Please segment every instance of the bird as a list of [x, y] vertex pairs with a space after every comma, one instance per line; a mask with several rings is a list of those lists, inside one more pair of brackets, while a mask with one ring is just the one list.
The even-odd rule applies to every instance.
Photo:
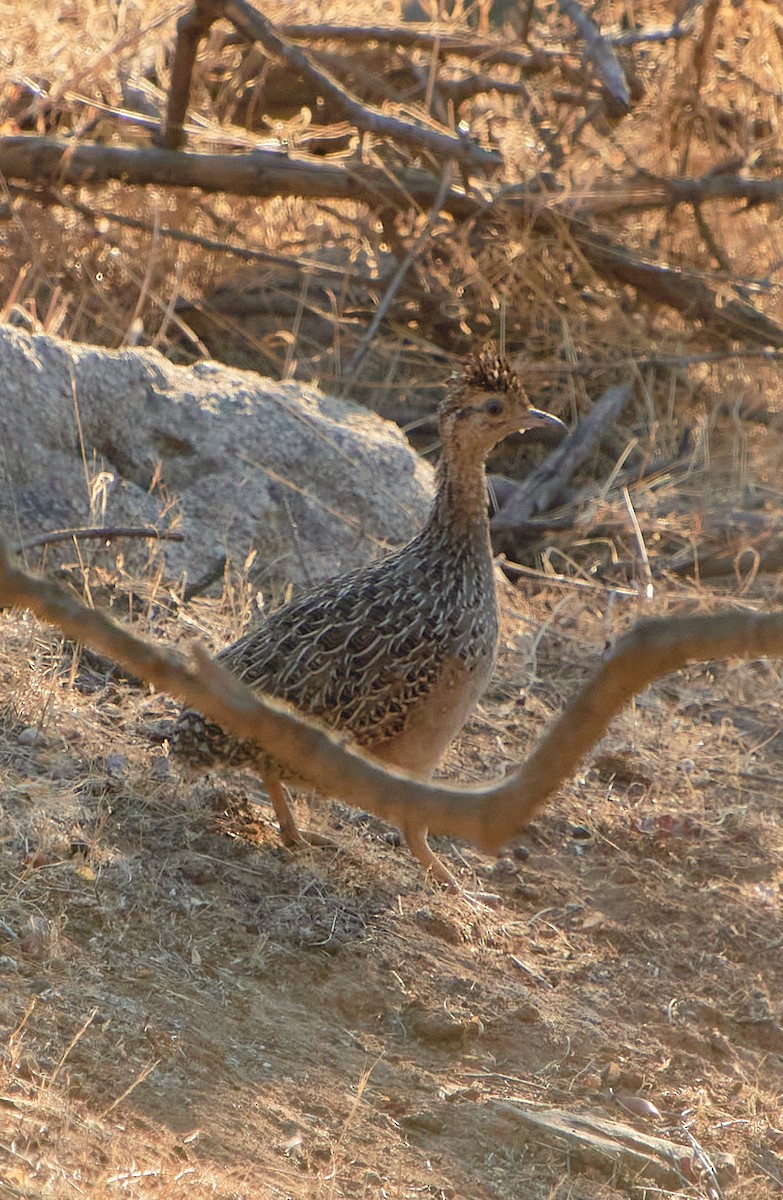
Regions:
[[[435, 495], [429, 518], [419, 533], [399, 549], [350, 572], [318, 584], [254, 623], [245, 634], [219, 652], [216, 659], [256, 692], [285, 700], [385, 763], [429, 778], [450, 743], [463, 727], [488, 684], [497, 656], [498, 612], [489, 528], [485, 461], [492, 448], [512, 432], [546, 428], [562, 436], [567, 427], [556, 417], [531, 406], [519, 373], [491, 348], [472, 354], [452, 377], [437, 411], [442, 453], [437, 467]], [[250, 766], [261, 775], [277, 818], [282, 841], [289, 846], [309, 840], [299, 832], [282, 784], [297, 781], [257, 744], [228, 735], [192, 708], [181, 710], [171, 737], [171, 753], [197, 772], [219, 766]], [[430, 875], [453, 891], [462, 891], [456, 878], [428, 845], [426, 825], [413, 815], [402, 830], [409, 848]]]

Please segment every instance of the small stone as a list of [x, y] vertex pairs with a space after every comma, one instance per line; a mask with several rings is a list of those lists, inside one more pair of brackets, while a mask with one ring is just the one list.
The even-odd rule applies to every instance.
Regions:
[[38, 746], [44, 744], [46, 740], [45, 736], [41, 730], [36, 726], [29, 726], [24, 729], [18, 734], [17, 741], [19, 745], [26, 746]]
[[415, 1131], [420, 1131], [425, 1133], [440, 1134], [444, 1132], [445, 1126], [445, 1122], [434, 1114], [430, 1112], [422, 1111], [417, 1113], [406, 1115], [401, 1118], [400, 1123], [404, 1129]]
[[25, 923], [20, 933], [19, 941], [22, 952], [28, 958], [38, 960], [44, 958], [51, 949], [55, 939], [55, 931], [53, 926], [45, 917], [38, 915], [31, 915]]
[[[45, 978], [32, 979], [28, 986], [31, 994], [39, 996], [45, 996], [51, 992], [52, 985], [50, 981]], [[39, 1065], [39, 1069], [43, 1068], [42, 1061]]]
[[734, 1158], [729, 1152], [713, 1152], [711, 1156], [714, 1169], [718, 1180], [724, 1187], [734, 1182], [738, 1179], [738, 1169]]
[[106, 756], [104, 766], [107, 775], [113, 779], [123, 779], [127, 773], [128, 761], [126, 756], [121, 754], [111, 754]]
[[660, 1122], [662, 1118], [660, 1111], [653, 1103], [643, 1096], [625, 1092], [615, 1092], [615, 1099], [621, 1108], [637, 1117], [647, 1120]]
[[591, 831], [586, 827], [582, 825], [574, 825], [571, 830], [571, 835], [574, 840], [590, 840], [592, 837]]
[[432, 1045], [456, 1045], [475, 1040], [480, 1036], [483, 1028], [480, 1021], [476, 1018], [458, 1017], [444, 1010], [429, 1011], [412, 1003], [406, 1019], [406, 1023], [411, 1033], [425, 1043]]
[[517, 866], [513, 859], [505, 857], [497, 859], [492, 869], [492, 873], [496, 875], [506, 876], [510, 876], [515, 874], [517, 870]]
[[603, 1077], [604, 1083], [610, 1087], [616, 1087], [619, 1083], [623, 1074], [621, 1067], [614, 1061], [610, 1061], [605, 1067], [602, 1073]]
[[520, 845], [515, 847], [514, 847], [512, 852], [513, 858], [519, 861], [527, 861], [530, 856], [530, 850], [525, 845]]
[[535, 903], [539, 902], [541, 898], [541, 889], [531, 884], [522, 883], [518, 883], [515, 890], [515, 894], [522, 899]]
[[150, 765], [150, 777], [153, 782], [163, 782], [167, 780], [171, 773], [171, 766], [169, 758], [164, 755], [160, 755], [153, 758]]

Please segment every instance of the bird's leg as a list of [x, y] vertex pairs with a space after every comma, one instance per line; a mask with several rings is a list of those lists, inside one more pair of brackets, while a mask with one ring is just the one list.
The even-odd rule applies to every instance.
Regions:
[[284, 787], [278, 779], [262, 776], [262, 780], [265, 787], [276, 816], [283, 844], [288, 847], [294, 847], [306, 845], [329, 848], [336, 848], [333, 840], [317, 833], [300, 831], [287, 799]]
[[410, 825], [403, 828], [404, 837], [410, 850], [422, 865], [425, 871], [430, 873], [432, 877], [445, 885], [452, 892], [459, 893], [463, 890], [456, 878], [438, 858], [430, 846], [427, 839], [427, 827], [418, 825]]
[[426, 826], [416, 825], [403, 826], [402, 832], [409, 848], [425, 869], [435, 879], [446, 886], [449, 891], [458, 895], [472, 903], [478, 903], [480, 906], [499, 903], [501, 897], [495, 893], [469, 892], [462, 887], [456, 878], [436, 855], [428, 843]]
[[263, 778], [263, 782], [276, 816], [282, 841], [285, 846], [294, 846], [302, 844], [302, 836], [299, 830], [285, 794], [283, 786], [280, 781], [275, 779]]

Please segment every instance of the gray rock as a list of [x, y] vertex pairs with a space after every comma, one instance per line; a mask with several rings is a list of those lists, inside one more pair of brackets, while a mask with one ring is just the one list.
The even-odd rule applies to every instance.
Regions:
[[[257, 551], [253, 577], [263, 589], [311, 582], [362, 563], [411, 537], [426, 517], [432, 491], [432, 469], [415, 454], [397, 427], [357, 406], [293, 382], [278, 382], [206, 361], [189, 368], [173, 366], [156, 351], [136, 349], [110, 351], [0, 326], [0, 520], [12, 540], [25, 542], [51, 529], [92, 525], [155, 525], [162, 529], [172, 526], [184, 535], [184, 542], [114, 542], [111, 557], [121, 548], [129, 570], [145, 565], [152, 550], [164, 556], [166, 577], [195, 579], [207, 573], [226, 554], [240, 568], [250, 550]], [[94, 543], [83, 543], [83, 553], [92, 559], [98, 551]], [[63, 552], [73, 561], [73, 548], [67, 543]]]
[[36, 746], [44, 744], [46, 740], [45, 736], [41, 730], [35, 726], [30, 726], [20, 731], [17, 737], [18, 744], [24, 746]]

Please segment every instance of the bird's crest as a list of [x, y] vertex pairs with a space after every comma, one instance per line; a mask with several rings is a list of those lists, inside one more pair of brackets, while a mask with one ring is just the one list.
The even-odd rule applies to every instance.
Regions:
[[507, 360], [492, 349], [485, 349], [469, 356], [457, 378], [463, 387], [474, 388], [489, 392], [505, 392], [513, 390], [525, 392], [520, 377]]

